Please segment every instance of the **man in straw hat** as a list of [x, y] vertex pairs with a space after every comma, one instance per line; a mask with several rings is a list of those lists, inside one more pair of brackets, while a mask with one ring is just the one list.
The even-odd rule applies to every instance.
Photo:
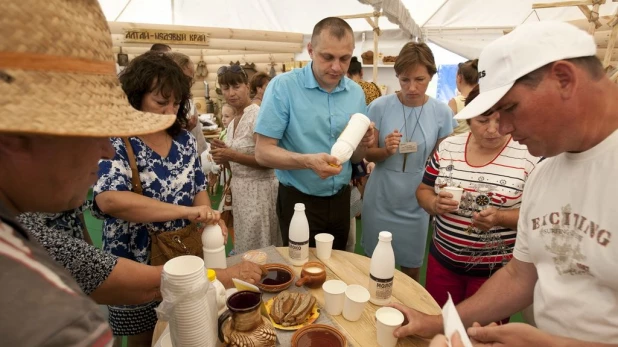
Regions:
[[[77, 208], [83, 203], [89, 188], [97, 180], [98, 160], [113, 158], [114, 152], [109, 140], [110, 136], [135, 136], [153, 133], [168, 128], [177, 116], [139, 112], [130, 107], [117, 79], [111, 47], [111, 37], [106, 21], [96, 0], [55, 1], [43, 4], [33, 0], [8, 0], [0, 2], [0, 22], [3, 26], [0, 41], [0, 280], [0, 341], [3, 346], [104, 346], [112, 343], [112, 335], [98, 306], [82, 292], [66, 270], [56, 263], [14, 217], [25, 212], [55, 213]], [[143, 278], [134, 273], [128, 276], [115, 276], [116, 286], [126, 286]], [[259, 273], [257, 266], [249, 267], [245, 265], [230, 271]], [[159, 268], [154, 277], [159, 278]], [[119, 262], [114, 269], [121, 267]]]
[[[618, 275], [618, 243], [611, 238], [618, 229], [618, 209], [615, 202], [618, 191], [615, 181], [618, 161], [618, 87], [608, 79], [596, 55], [596, 45], [592, 36], [570, 24], [547, 21], [521, 25], [509, 34], [489, 44], [481, 54], [479, 63], [480, 95], [454, 118], [461, 119], [500, 112], [500, 134], [510, 134], [517, 141], [526, 145], [532, 155], [549, 157], [539, 165], [526, 183], [513, 259], [485, 283], [474, 296], [458, 305], [458, 310], [470, 336], [481, 346], [576, 346], [600, 346], [618, 346]], [[392, 305], [405, 313], [408, 323], [394, 332], [398, 336], [415, 334], [430, 337], [443, 330], [442, 316], [429, 316], [400, 305]], [[487, 324], [518, 312], [534, 302], [535, 319], [538, 329], [526, 324], [511, 324], [483, 327], [473, 322]]]

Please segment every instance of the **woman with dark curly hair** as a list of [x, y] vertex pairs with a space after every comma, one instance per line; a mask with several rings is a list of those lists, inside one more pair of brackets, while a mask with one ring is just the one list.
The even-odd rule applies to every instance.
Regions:
[[259, 106], [261, 105], [262, 99], [267, 86], [271, 79], [271, 78], [267, 73], [263, 72], [258, 72], [252, 76], [249, 84], [250, 88], [250, 92], [253, 96], [252, 103], [253, 103]]
[[[149, 231], [162, 232], [174, 231], [186, 227], [192, 222], [218, 223], [220, 214], [212, 210], [210, 201], [206, 191], [207, 183], [197, 155], [195, 138], [185, 130], [191, 81], [170, 57], [156, 52], [147, 52], [133, 60], [119, 77], [123, 89], [133, 107], [139, 110], [159, 114], [177, 114], [176, 122], [168, 129], [151, 134], [127, 138], [133, 154], [127, 148], [123, 139], [115, 137], [111, 140], [116, 152], [113, 159], [99, 162], [99, 179], [94, 188], [94, 214], [104, 219], [103, 236], [103, 250], [115, 255], [148, 264], [150, 255], [150, 242]], [[129, 346], [150, 346], [152, 334], [157, 318], [154, 309], [159, 303], [155, 301], [148, 304], [137, 306], [109, 306], [109, 321], [115, 336], [129, 336]], [[133, 193], [132, 172], [129, 159], [134, 154], [143, 194]], [[220, 223], [225, 232], [225, 224]]]

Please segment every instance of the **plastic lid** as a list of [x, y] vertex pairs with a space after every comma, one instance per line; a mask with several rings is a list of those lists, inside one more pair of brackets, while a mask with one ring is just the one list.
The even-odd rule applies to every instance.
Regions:
[[304, 211], [305, 210], [305, 206], [304, 203], [296, 203], [294, 207], [295, 210], [299, 210], [300, 212], [300, 210]]
[[388, 241], [388, 242], [392, 241], [392, 236], [391, 232], [385, 231], [381, 231], [379, 234], [379, 241]]
[[214, 282], [216, 279], [216, 274], [215, 270], [211, 269], [207, 269], [207, 277], [210, 282]]

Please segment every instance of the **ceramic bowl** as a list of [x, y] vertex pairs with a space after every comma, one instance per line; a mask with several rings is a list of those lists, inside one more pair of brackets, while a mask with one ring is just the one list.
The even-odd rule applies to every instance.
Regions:
[[273, 293], [277, 293], [282, 291], [288, 288], [293, 282], [295, 278], [294, 271], [289, 267], [285, 265], [276, 263], [263, 265], [262, 267], [268, 271], [268, 274], [264, 277], [255, 285], [261, 290], [265, 292]]
[[300, 287], [304, 285], [312, 289], [320, 288], [326, 279], [326, 268], [322, 263], [318, 262], [308, 262], [302, 267], [301, 274], [301, 278], [296, 282], [296, 286]]
[[332, 326], [320, 324], [312, 324], [298, 330], [292, 337], [292, 347], [328, 346], [329, 347], [347, 347], [347, 340], [342, 333]]

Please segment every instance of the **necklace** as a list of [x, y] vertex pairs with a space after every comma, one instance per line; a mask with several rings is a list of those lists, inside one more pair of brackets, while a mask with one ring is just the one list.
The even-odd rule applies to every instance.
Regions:
[[[404, 138], [407, 142], [411, 142], [414, 134], [420, 122], [420, 117], [422, 113], [424, 107], [425, 101], [425, 95], [423, 98], [423, 103], [419, 112], [416, 116], [416, 123], [410, 136], [407, 135], [408, 128], [407, 125], [407, 119], [414, 111], [414, 107], [413, 105], [407, 117], [405, 111], [405, 106], [403, 102], [403, 97], [398, 93], [398, 100], [401, 102], [404, 121], [403, 129], [400, 129], [400, 133], [403, 130]], [[405, 172], [408, 153], [404, 153], [404, 156], [402, 168], [402, 172]]]

